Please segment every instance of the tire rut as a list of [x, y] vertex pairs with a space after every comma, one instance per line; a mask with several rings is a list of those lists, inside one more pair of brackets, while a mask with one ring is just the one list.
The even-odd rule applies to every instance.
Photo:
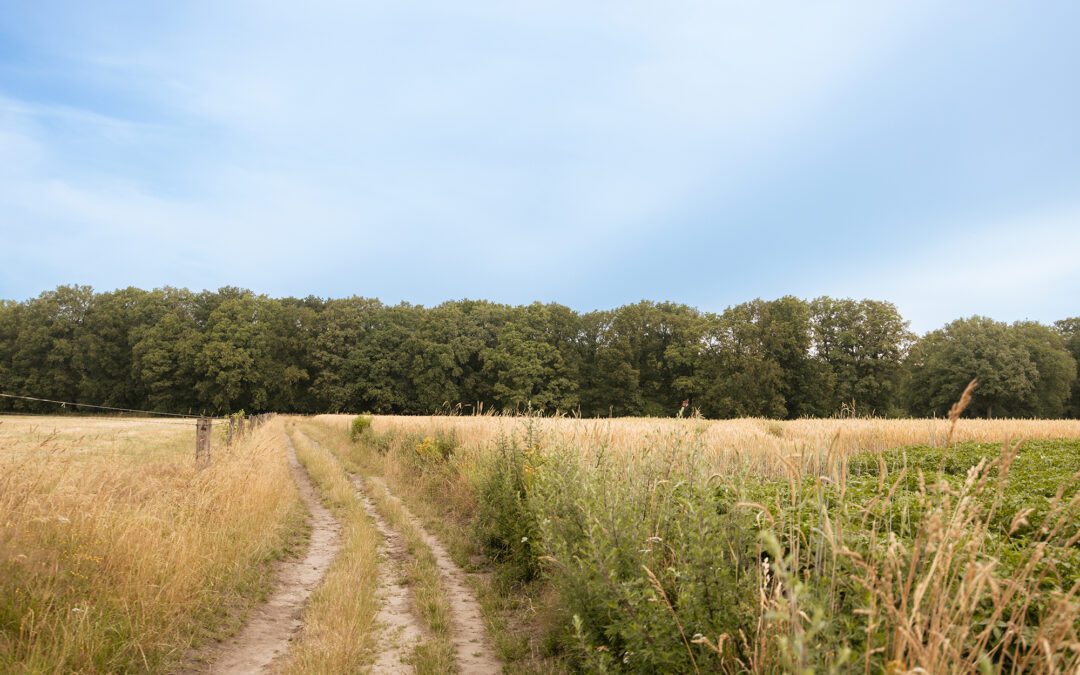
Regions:
[[309, 597], [322, 580], [340, 547], [340, 524], [319, 501], [316, 490], [297, 457], [291, 440], [286, 438], [290, 470], [301, 497], [310, 514], [311, 538], [304, 559], [279, 562], [276, 584], [272, 596], [253, 611], [251, 616], [239, 633], [213, 651], [208, 668], [186, 672], [208, 672], [217, 674], [264, 673], [271, 670], [277, 661], [287, 653], [291, 641], [303, 627], [302, 614]]
[[382, 631], [379, 642], [380, 650], [372, 668], [373, 673], [387, 674], [412, 673], [415, 669], [407, 663], [415, 645], [423, 640], [423, 632], [417, 620], [411, 593], [407, 585], [404, 567], [409, 556], [403, 536], [391, 527], [379, 512], [367, 494], [362, 478], [350, 473], [349, 477], [357, 491], [356, 496], [384, 540], [379, 547], [378, 595], [382, 603], [376, 619]]
[[421, 522], [389, 488], [380, 477], [368, 477], [369, 482], [380, 486], [389, 498], [398, 504], [409, 521], [419, 532], [423, 541], [431, 551], [435, 559], [450, 607], [452, 619], [452, 633], [457, 663], [461, 672], [471, 675], [484, 675], [502, 673], [502, 665], [490, 643], [478, 601], [467, 582], [467, 573], [454, 562], [439, 540], [428, 532]]
[[[399, 582], [404, 579], [403, 564], [408, 555], [404, 537], [385, 520], [367, 494], [365, 480], [377, 485], [400, 507], [407, 520], [417, 529], [425, 545], [430, 549], [435, 560], [450, 608], [452, 625], [451, 630], [456, 660], [460, 672], [469, 675], [487, 675], [501, 673], [503, 668], [491, 645], [478, 602], [467, 582], [467, 573], [454, 562], [439, 540], [428, 532], [421, 522], [391, 490], [381, 478], [370, 476], [365, 479], [350, 473], [350, 478], [357, 489], [357, 496], [383, 536], [390, 560], [390, 569], [380, 573], [380, 590], [387, 588], [387, 602], [377, 617], [394, 631], [400, 625], [401, 639], [392, 641], [380, 653], [372, 672], [377, 673], [395, 673], [412, 672], [412, 667], [400, 666], [408, 641], [404, 635], [412, 635], [422, 640], [422, 634], [409, 601], [411, 595]], [[307, 440], [318, 445], [318, 441], [305, 433]], [[390, 608], [391, 603], [397, 603], [394, 608]], [[384, 622], [384, 612], [389, 613]]]

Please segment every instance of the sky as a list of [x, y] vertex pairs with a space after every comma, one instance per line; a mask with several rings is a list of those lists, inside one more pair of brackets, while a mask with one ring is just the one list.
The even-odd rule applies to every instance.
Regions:
[[0, 12], [0, 299], [25, 300], [62, 284], [213, 289], [231, 284], [275, 296], [364, 296], [429, 305], [467, 297], [510, 303], [559, 302], [580, 310], [610, 308], [643, 299], [676, 301], [713, 311], [758, 297], [828, 295], [893, 301], [918, 333], [973, 314], [1050, 322], [1080, 311], [1080, 2], [780, 1], [589, 2], [486, 0], [467, 2], [69, 2], [4, 0]]

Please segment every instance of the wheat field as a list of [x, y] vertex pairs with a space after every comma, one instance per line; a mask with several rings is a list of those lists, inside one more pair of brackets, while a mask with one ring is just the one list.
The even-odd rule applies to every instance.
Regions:
[[[534, 433], [545, 443], [571, 447], [586, 456], [604, 452], [631, 455], [660, 444], [692, 445], [708, 456], [713, 468], [748, 467], [775, 472], [783, 469], [791, 458], [802, 458], [808, 462], [829, 456], [920, 445], [935, 447], [944, 446], [953, 427], [952, 442], [1003, 442], [1031, 439], [1080, 438], [1080, 420], [982, 419], [960, 419], [954, 427], [948, 419], [888, 419], [872, 418], [776, 420], [756, 418], [724, 420], [643, 418], [583, 419], [567, 417], [529, 417], [506, 415], [452, 416], [395, 416], [371, 415], [375, 432], [429, 435], [435, 431], [450, 433], [465, 448], [476, 448], [496, 442], [499, 438]], [[353, 415], [320, 415], [315, 418], [340, 428], [348, 427]]]

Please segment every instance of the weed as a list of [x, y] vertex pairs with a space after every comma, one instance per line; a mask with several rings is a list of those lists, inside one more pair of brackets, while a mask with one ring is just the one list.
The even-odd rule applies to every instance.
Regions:
[[361, 415], [354, 418], [351, 424], [350, 432], [351, 440], [355, 443], [369, 433], [372, 425], [372, 420], [370, 416], [366, 415]]

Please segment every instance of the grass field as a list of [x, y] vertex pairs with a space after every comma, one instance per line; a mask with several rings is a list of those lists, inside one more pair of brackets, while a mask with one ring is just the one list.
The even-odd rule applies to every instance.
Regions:
[[507, 672], [1020, 672], [1075, 673], [1080, 666], [1080, 421], [942, 420], [589, 420], [516, 417], [372, 417], [370, 427], [353, 431], [354, 415], [290, 420], [280, 417], [229, 449], [216, 437], [213, 464], [200, 471], [193, 461], [193, 426], [190, 422], [80, 417], [0, 416], [0, 671], [160, 672], [183, 667], [195, 647], [236, 630], [246, 610], [270, 590], [272, 564], [302, 544], [304, 511], [285, 460], [287, 434], [324, 502], [342, 526], [342, 548], [305, 611], [304, 630], [280, 666], [291, 672], [363, 671], [379, 653], [377, 532], [361, 505], [352, 475], [367, 479], [380, 512], [408, 543], [403, 568], [423, 640], [407, 647], [409, 663], [423, 673], [454, 670], [446, 590], [419, 532], [389, 496], [395, 493], [466, 569], [499, 661]]
[[214, 463], [201, 471], [194, 464], [194, 422], [112, 418], [0, 416], [0, 672], [93, 672], [162, 671], [180, 663], [192, 647], [234, 628], [242, 611], [266, 592], [270, 567], [301, 534], [298, 497], [280, 449], [280, 427], [265, 428], [225, 452], [220, 437]]

